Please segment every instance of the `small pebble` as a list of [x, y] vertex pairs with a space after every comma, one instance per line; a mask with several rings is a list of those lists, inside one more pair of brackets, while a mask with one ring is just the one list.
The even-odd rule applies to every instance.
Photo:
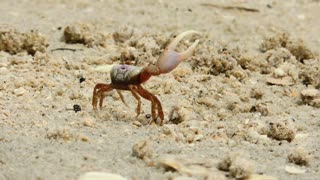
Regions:
[[274, 70], [274, 76], [277, 77], [284, 77], [286, 74], [283, 69], [277, 68]]
[[232, 153], [234, 154], [230, 154], [224, 158], [220, 163], [219, 161], [217, 168], [220, 170], [225, 171], [229, 171], [231, 176], [237, 179], [245, 179], [251, 176], [255, 170], [255, 167], [254, 162], [248, 159], [245, 159], [242, 154], [236, 153]]
[[87, 118], [83, 120], [83, 125], [89, 127], [94, 127], [95, 122], [94, 121], [94, 120], [90, 118]]
[[203, 139], [205, 137], [201, 134], [197, 134], [196, 136], [195, 134], [193, 141], [199, 141]]
[[81, 106], [76, 104], [73, 106], [73, 110], [77, 113], [79, 111], [81, 111]]
[[79, 80], [80, 83], [84, 82], [86, 79], [84, 77], [80, 77]]
[[152, 157], [153, 151], [148, 141], [144, 140], [140, 141], [133, 145], [132, 150], [132, 154], [133, 156], [143, 160], [147, 161]]
[[286, 140], [289, 142], [290, 142], [295, 138], [296, 130], [295, 126], [294, 125], [291, 121], [283, 119], [277, 119], [279, 120], [274, 120], [274, 121], [269, 123], [268, 131], [267, 135], [268, 137], [279, 141]]
[[9, 73], [9, 70], [5, 67], [1, 67], [0, 70], [0, 74], [4, 75]]
[[18, 96], [20, 96], [27, 92], [27, 90], [26, 90], [22, 87], [19, 88], [14, 90], [14, 94]]
[[138, 121], [134, 121], [133, 124], [134, 125], [138, 127], [141, 127], [142, 125], [142, 123]]
[[253, 162], [246, 159], [240, 158], [238, 158], [234, 160], [231, 165], [229, 171], [232, 177], [235, 177], [237, 179], [244, 179], [250, 177], [250, 176], [254, 171], [254, 166]]
[[297, 165], [305, 166], [309, 164], [310, 162], [310, 157], [308, 153], [304, 148], [300, 147], [295, 149], [288, 155], [288, 157], [289, 161]]

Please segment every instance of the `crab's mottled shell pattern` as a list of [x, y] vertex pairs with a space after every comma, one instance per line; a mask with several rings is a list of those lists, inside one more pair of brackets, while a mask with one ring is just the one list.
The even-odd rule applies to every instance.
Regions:
[[112, 69], [110, 74], [111, 76], [111, 80], [113, 85], [120, 85], [139, 84], [140, 82], [139, 76], [142, 69], [142, 67], [140, 67], [129, 65], [115, 65]]

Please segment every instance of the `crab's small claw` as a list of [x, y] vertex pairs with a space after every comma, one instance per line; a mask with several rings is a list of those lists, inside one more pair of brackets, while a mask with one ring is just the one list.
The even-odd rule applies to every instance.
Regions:
[[201, 34], [197, 31], [191, 30], [187, 31], [186, 31], [180, 34], [174, 39], [172, 41], [165, 49], [163, 53], [159, 58], [157, 62], [157, 67], [159, 68], [160, 72], [160, 74], [167, 73], [171, 71], [176, 68], [179, 64], [181, 62], [189, 57], [193, 55], [195, 48], [199, 42], [199, 40], [196, 40], [186, 51], [182, 52], [177, 52], [174, 50], [179, 42], [186, 36], [192, 34]]

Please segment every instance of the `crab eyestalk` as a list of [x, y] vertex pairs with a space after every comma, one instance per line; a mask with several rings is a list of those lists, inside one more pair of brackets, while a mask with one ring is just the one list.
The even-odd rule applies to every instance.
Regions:
[[199, 42], [199, 40], [196, 40], [186, 51], [182, 52], [177, 52], [174, 50], [179, 42], [186, 36], [192, 34], [196, 34], [200, 35], [201, 34], [197, 31], [191, 30], [184, 32], [180, 34], [174, 39], [171, 42], [165, 49], [163, 53], [160, 56], [158, 60], [156, 65], [150, 65], [144, 68], [142, 71], [140, 79], [141, 79], [141, 83], [146, 81], [152, 76], [168, 73], [175, 69], [182, 61], [193, 55], [195, 48]]

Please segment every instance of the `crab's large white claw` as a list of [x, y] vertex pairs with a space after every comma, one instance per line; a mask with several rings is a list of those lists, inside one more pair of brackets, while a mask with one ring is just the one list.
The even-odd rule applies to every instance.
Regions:
[[186, 31], [180, 34], [174, 39], [172, 41], [165, 49], [163, 53], [159, 58], [157, 62], [157, 65], [160, 70], [160, 72], [161, 74], [170, 72], [171, 71], [176, 68], [179, 64], [181, 62], [189, 57], [193, 55], [195, 48], [199, 42], [199, 40], [197, 40], [185, 51], [180, 53], [175, 51], [174, 49], [175, 49], [177, 45], [182, 39], [184, 37], [191, 34], [201, 34], [197, 31], [191, 30], [187, 31]]

